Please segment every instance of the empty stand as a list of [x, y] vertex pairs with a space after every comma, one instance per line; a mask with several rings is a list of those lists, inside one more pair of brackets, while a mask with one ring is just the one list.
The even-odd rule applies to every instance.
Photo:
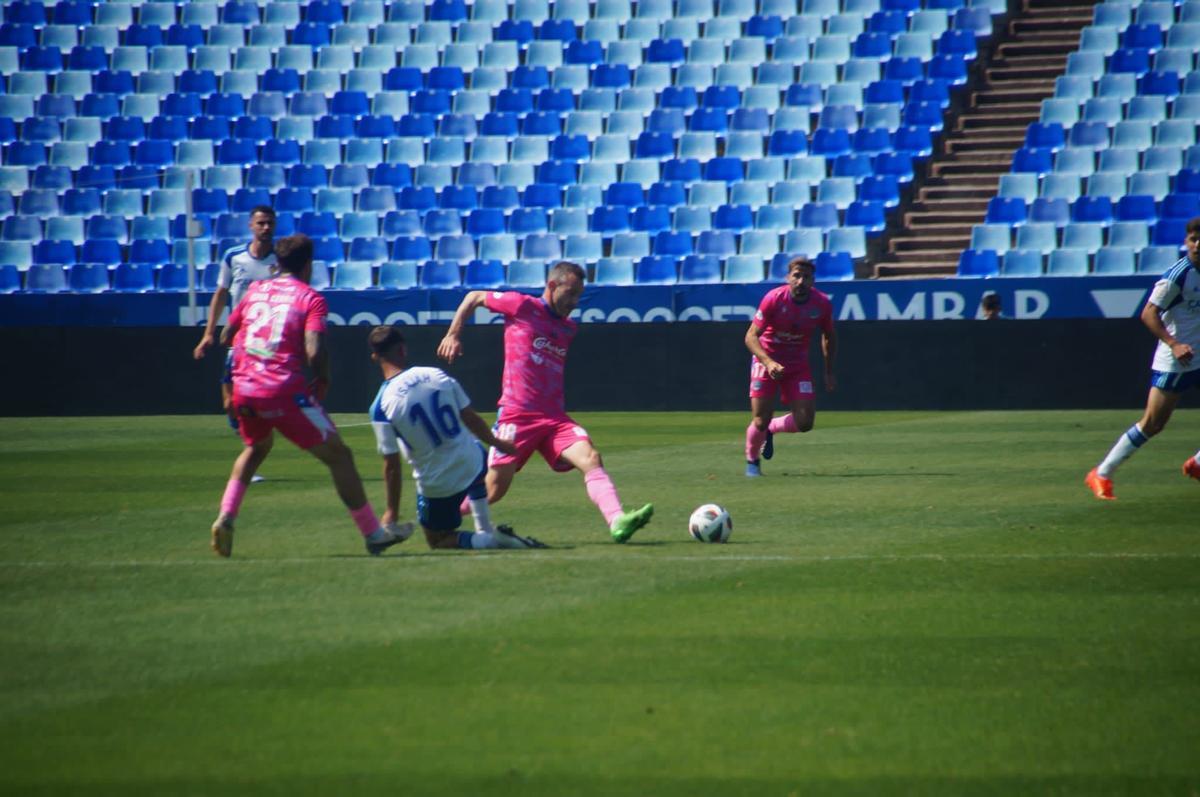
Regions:
[[1078, 49], [1081, 31], [1092, 21], [1092, 2], [1025, 0], [1007, 23], [1006, 29], [998, 32], [994, 54], [984, 66], [978, 84], [973, 86], [967, 106], [950, 124], [941, 147], [929, 164], [929, 174], [904, 217], [904, 228], [890, 239], [888, 252], [875, 269], [879, 276], [949, 275], [955, 273], [962, 252], [970, 243], [972, 225], [983, 221], [989, 200], [995, 196], [999, 179], [1013, 164], [1014, 153], [1025, 143], [1029, 126], [1038, 121], [1043, 101], [1054, 93], [1055, 80], [1065, 72], [1069, 54]]

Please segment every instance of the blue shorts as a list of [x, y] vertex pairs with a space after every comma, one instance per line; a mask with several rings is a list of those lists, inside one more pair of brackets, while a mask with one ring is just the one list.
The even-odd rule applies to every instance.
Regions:
[[232, 384], [233, 380], [232, 372], [233, 368], [234, 350], [231, 345], [226, 351], [224, 368], [221, 379], [221, 384], [226, 385]]
[[468, 496], [474, 499], [486, 498], [487, 492], [484, 478], [487, 472], [485, 467], [469, 487], [451, 496], [435, 498], [429, 498], [419, 493], [416, 500], [417, 516], [422, 527], [435, 531], [455, 531], [462, 525], [462, 517], [460, 509], [463, 499]]
[[1152, 370], [1151, 386], [1167, 392], [1176, 392], [1181, 393], [1200, 385], [1200, 368], [1184, 372], [1165, 372]]

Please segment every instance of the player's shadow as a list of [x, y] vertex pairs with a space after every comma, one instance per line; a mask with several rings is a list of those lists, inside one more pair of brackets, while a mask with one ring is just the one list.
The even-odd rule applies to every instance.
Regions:
[[856, 478], [885, 478], [908, 477], [935, 477], [950, 478], [960, 475], [955, 473], [937, 472], [895, 471], [819, 472], [794, 472], [782, 471], [772, 475], [779, 477], [802, 478], [835, 478], [839, 479]]

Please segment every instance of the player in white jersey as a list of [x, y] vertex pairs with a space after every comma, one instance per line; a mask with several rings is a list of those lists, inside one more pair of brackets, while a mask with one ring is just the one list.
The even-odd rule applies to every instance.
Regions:
[[[1103, 461], [1085, 476], [1085, 484], [1102, 500], [1114, 500], [1112, 474], [1120, 464], [1165, 427], [1184, 392], [1190, 388], [1200, 386], [1200, 361], [1195, 356], [1200, 344], [1200, 216], [1187, 222], [1184, 246], [1186, 253], [1155, 285], [1140, 318], [1159, 341], [1153, 359], [1150, 391], [1142, 418], [1121, 436]], [[1182, 472], [1189, 477], [1200, 481], [1200, 451], [1183, 463]]]
[[[205, 330], [193, 353], [194, 359], [201, 360], [216, 341], [216, 327], [227, 304], [231, 309], [236, 306], [251, 283], [273, 276], [275, 270], [274, 237], [276, 218], [275, 209], [261, 204], [251, 210], [249, 225], [252, 236], [250, 243], [233, 247], [223, 253], [217, 287], [210, 302]], [[223, 408], [227, 413], [231, 413], [232, 349], [227, 354], [221, 386]], [[236, 420], [230, 415], [232, 425], [237, 429]]]
[[[368, 335], [372, 359], [380, 366], [384, 381], [371, 407], [370, 416], [384, 464], [386, 507], [382, 520], [386, 528], [397, 523], [402, 481], [400, 454], [411, 464], [417, 491], [417, 515], [430, 547], [475, 549], [547, 547], [532, 538], [519, 537], [507, 526], [492, 527], [488, 505], [485, 477], [487, 471], [486, 456], [480, 442], [511, 454], [517, 450], [513, 443], [496, 437], [483, 419], [472, 409], [468, 396], [457, 381], [436, 367], [407, 367], [405, 340], [397, 327], [379, 325]], [[474, 533], [457, 531], [463, 519], [459, 504], [467, 497], [476, 528]]]

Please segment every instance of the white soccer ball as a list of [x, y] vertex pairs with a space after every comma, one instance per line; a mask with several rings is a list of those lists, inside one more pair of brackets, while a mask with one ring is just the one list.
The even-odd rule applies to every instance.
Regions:
[[733, 526], [731, 517], [728, 511], [719, 505], [710, 503], [702, 505], [691, 514], [688, 528], [692, 537], [698, 541], [708, 543], [725, 543], [731, 535]]

